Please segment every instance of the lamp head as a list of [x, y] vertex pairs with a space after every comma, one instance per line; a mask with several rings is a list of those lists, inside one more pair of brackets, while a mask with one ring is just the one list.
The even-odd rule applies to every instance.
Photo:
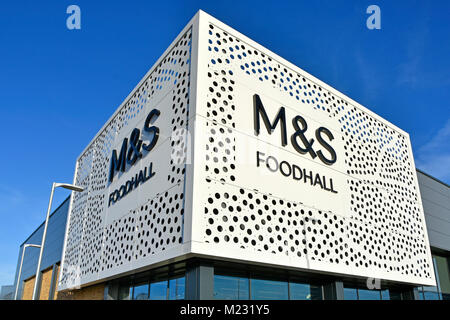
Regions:
[[63, 188], [77, 192], [81, 192], [85, 189], [82, 187], [70, 184], [60, 183], [55, 183], [55, 188], [58, 187], [63, 187]]

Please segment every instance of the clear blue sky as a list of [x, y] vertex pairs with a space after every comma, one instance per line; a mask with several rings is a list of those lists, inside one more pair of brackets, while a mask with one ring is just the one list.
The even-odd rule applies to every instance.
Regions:
[[[13, 283], [19, 246], [44, 218], [52, 181], [72, 182], [75, 162], [77, 156], [195, 13], [202, 9], [359, 102], [409, 133], [411, 137], [417, 167], [448, 183], [450, 177], [450, 1], [314, 1], [173, 1], [68, 1], [4, 1], [0, 8], [0, 115], [1, 119], [0, 198], [0, 285]], [[81, 7], [81, 30], [70, 31], [66, 27], [66, 9], [71, 3]], [[381, 7], [381, 30], [367, 30], [365, 9], [373, 3]], [[54, 208], [68, 195], [67, 191], [57, 190]]]

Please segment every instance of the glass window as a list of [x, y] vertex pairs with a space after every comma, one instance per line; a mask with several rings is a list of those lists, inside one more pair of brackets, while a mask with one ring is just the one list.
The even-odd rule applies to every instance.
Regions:
[[358, 289], [358, 296], [359, 300], [379, 300], [381, 299], [380, 292], [379, 290], [359, 289]]
[[215, 275], [214, 278], [214, 299], [231, 300], [245, 300], [249, 299], [249, 283], [248, 278], [236, 277], [229, 276]]
[[[402, 300], [402, 296], [400, 292], [398, 291], [393, 290], [389, 291], [389, 296], [390, 300]], [[420, 291], [419, 294], [421, 295]]]
[[139, 285], [135, 286], [134, 285], [133, 296], [133, 300], [147, 300], [148, 298], [149, 285], [147, 283]]
[[311, 294], [311, 300], [323, 300], [323, 293], [322, 286], [320, 285], [312, 285], [310, 286]]
[[131, 287], [127, 285], [120, 285], [118, 295], [118, 299], [121, 300], [129, 300], [131, 296], [132, 287]]
[[181, 300], [185, 299], [185, 277], [182, 277], [178, 278], [169, 280], [169, 300]]
[[418, 287], [418, 292], [419, 300], [424, 300], [423, 291], [423, 287]]
[[440, 257], [433, 255], [433, 265], [436, 278], [436, 282], [437, 286], [424, 286], [419, 289], [423, 291], [423, 294], [424, 300], [439, 300], [440, 298], [439, 290], [440, 288], [440, 282], [438, 270], [438, 261]]
[[449, 260], [448, 258], [441, 256], [433, 255], [433, 258], [435, 266], [436, 280], [438, 284], [438, 288], [440, 292], [447, 294], [450, 294], [450, 279]]
[[381, 299], [384, 300], [390, 300], [390, 295], [389, 290], [381, 290]]
[[214, 299], [229, 300], [245, 300], [249, 299], [264, 300], [286, 300], [290, 299], [295, 300], [322, 300], [323, 296], [322, 285], [312, 285], [307, 283], [280, 281], [257, 279], [251, 279], [244, 277], [217, 275], [214, 275]]
[[290, 299], [293, 300], [311, 300], [310, 286], [307, 284], [290, 282], [292, 283], [289, 284], [290, 288]]
[[427, 300], [440, 300], [440, 296], [438, 292], [434, 291], [426, 291], [422, 292], [424, 293], [424, 299]]
[[288, 300], [288, 282], [268, 280], [255, 279], [251, 279], [251, 299], [256, 300]]
[[290, 282], [289, 284], [290, 288], [290, 299], [293, 300], [322, 300], [322, 288], [321, 286], [311, 285], [303, 283]]
[[150, 288], [150, 299], [153, 300], [166, 300], [167, 298], [168, 281], [159, 281], [161, 282], [157, 282], [151, 283]]
[[381, 290], [373, 289], [375, 290], [348, 287], [344, 287], [344, 299], [347, 300], [401, 300], [400, 294], [392, 293], [387, 290]]
[[345, 288], [344, 286], [344, 300], [358, 300], [358, 298], [357, 289], [353, 288]]

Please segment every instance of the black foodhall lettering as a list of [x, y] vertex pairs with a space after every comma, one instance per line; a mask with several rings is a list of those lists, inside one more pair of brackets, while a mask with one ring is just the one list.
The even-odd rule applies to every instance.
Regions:
[[150, 163], [149, 166], [142, 169], [135, 176], [128, 180], [117, 189], [110, 193], [109, 198], [108, 207], [115, 203], [124, 197], [133, 190], [137, 188], [139, 185], [144, 183], [154, 176], [155, 172], [153, 170], [153, 163]]
[[267, 169], [272, 172], [279, 172], [286, 177], [290, 177], [294, 180], [303, 182], [305, 184], [309, 182], [311, 186], [318, 186], [322, 189], [334, 193], [339, 193], [334, 188], [333, 182], [333, 178], [328, 178], [324, 175], [320, 175], [319, 173], [314, 173], [310, 170], [305, 169], [298, 166], [290, 163], [286, 161], [278, 161], [275, 157], [270, 155], [267, 156], [263, 153], [258, 150], [256, 155], [257, 161], [257, 167], [264, 163]]

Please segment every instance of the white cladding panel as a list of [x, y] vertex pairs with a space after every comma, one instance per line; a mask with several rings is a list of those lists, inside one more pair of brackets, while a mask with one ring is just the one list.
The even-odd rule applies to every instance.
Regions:
[[[168, 258], [167, 252], [171, 252], [180, 247], [183, 240], [183, 230], [186, 163], [185, 158], [187, 148], [185, 131], [188, 130], [192, 35], [192, 25], [188, 25], [154, 66], [131, 93], [78, 159], [75, 172], [74, 183], [85, 188], [83, 192], [73, 194], [70, 213], [68, 220], [61, 272], [59, 280], [59, 290], [72, 288], [134, 270], [138, 268]], [[159, 128], [159, 139], [151, 152], [142, 151], [144, 156], [133, 165], [127, 165], [126, 171], [116, 173], [112, 182], [108, 181], [112, 150], [116, 150], [119, 155], [124, 138], [128, 138], [129, 144], [131, 131], [135, 128], [140, 130], [140, 138], [145, 143], [149, 142], [153, 135], [142, 130], [147, 116], [154, 109], [158, 109], [160, 114], [153, 124]], [[155, 175], [112, 204], [109, 203], [110, 194], [132, 179], [138, 177], [140, 170], [150, 173], [150, 164]]]
[[[182, 256], [198, 255], [307, 270], [428, 285], [435, 283], [425, 222], [408, 134], [312, 76], [205, 13], [199, 12], [129, 96], [77, 160], [74, 183], [85, 187], [85, 192], [73, 194], [67, 228], [59, 286], [63, 290], [136, 271], [155, 263]], [[126, 171], [115, 176], [112, 183], [108, 182], [111, 150], [120, 151], [122, 142], [135, 128], [142, 129], [146, 115], [155, 108], [162, 112], [155, 124], [160, 128], [160, 137], [154, 149]], [[268, 132], [262, 119], [259, 135], [255, 134], [254, 95], [259, 97], [271, 123], [282, 107], [285, 113], [287, 144], [282, 146], [280, 121], [272, 132]], [[109, 194], [150, 166], [156, 175], [114, 204], [109, 206]], [[301, 115], [308, 127], [303, 133], [306, 143], [314, 139], [311, 152], [299, 153], [294, 147], [294, 142], [305, 147], [291, 121]], [[319, 142], [315, 132], [323, 126], [333, 137], [321, 135], [336, 153], [336, 163], [328, 164], [318, 158], [319, 149], [327, 160], [333, 157], [331, 151]], [[142, 133], [144, 142], [151, 138]]]
[[[193, 213], [193, 252], [211, 256], [334, 273], [422, 284], [434, 284], [434, 276], [425, 222], [408, 133], [404, 132], [337, 91], [205, 13], [200, 20], [198, 82], [196, 112], [195, 165]], [[291, 137], [295, 132], [291, 120], [297, 115], [304, 117], [308, 127], [304, 134], [307, 140], [314, 139], [313, 147], [315, 151], [322, 149], [324, 155], [330, 159], [330, 154], [319, 144], [314, 133], [317, 128], [324, 127], [330, 130], [334, 139], [323, 138], [336, 150], [337, 158], [335, 164], [327, 165], [309, 153], [301, 154], [293, 148]], [[255, 134], [254, 115], [254, 94], [259, 96], [270, 121], [274, 121], [281, 106], [285, 109], [288, 145], [281, 145], [281, 123], [269, 134], [262, 120], [259, 136]], [[299, 171], [304, 169], [319, 180], [300, 178]], [[325, 190], [330, 187], [330, 178], [337, 193]], [[265, 162], [258, 161], [258, 152], [262, 152]], [[304, 147], [300, 138], [293, 136]]]

